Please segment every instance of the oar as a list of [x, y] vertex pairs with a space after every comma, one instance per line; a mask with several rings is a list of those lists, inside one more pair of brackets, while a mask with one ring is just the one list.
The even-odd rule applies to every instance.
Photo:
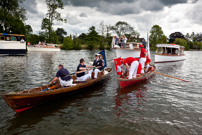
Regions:
[[60, 86], [61, 85], [57, 85], [55, 86], [54, 86], [41, 90], [41, 92], [49, 90]]
[[152, 71], [152, 72], [162, 75], [176, 79], [187, 82], [191, 82], [186, 80], [185, 80], [175, 77], [161, 73], [154, 71]]
[[[74, 72], [76, 73], [71, 73], [71, 75], [74, 74], [78, 74], [89, 70], [81, 70], [83, 71]], [[102, 67], [100, 66], [96, 67], [92, 68], [95, 69]]]

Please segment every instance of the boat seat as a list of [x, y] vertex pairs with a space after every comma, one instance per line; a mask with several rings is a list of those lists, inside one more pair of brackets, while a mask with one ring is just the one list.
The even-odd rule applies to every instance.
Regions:
[[80, 80], [74, 80], [74, 83], [84, 83], [86, 81]]
[[75, 86], [78, 84], [68, 84], [70, 85], [66, 85], [63, 87], [68, 87]]
[[104, 75], [108, 74], [109, 72], [105, 70], [104, 71]]

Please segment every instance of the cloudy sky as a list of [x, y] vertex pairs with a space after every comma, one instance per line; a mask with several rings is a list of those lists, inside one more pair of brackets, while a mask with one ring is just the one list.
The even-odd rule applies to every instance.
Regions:
[[[67, 23], [59, 22], [54, 22], [54, 29], [57, 29], [58, 27], [63, 28], [67, 31], [68, 35], [78, 33], [76, 34], [87, 33], [89, 28], [93, 25], [98, 29], [99, 25], [102, 21], [107, 25], [113, 25], [119, 21], [124, 21], [129, 23], [136, 30], [140, 32], [140, 37], [146, 37], [146, 33], [150, 31], [152, 26], [156, 24], [162, 27], [164, 33], [167, 37], [173, 32], [179, 31], [184, 34], [193, 32], [198, 33], [202, 32], [202, 0], [63, 0], [64, 4], [64, 9], [59, 11], [64, 19], [67, 19]], [[44, 0], [26, 0], [20, 5], [27, 10], [27, 17], [26, 24], [30, 24], [32, 27], [35, 34], [41, 29], [41, 22], [43, 18], [47, 12], [47, 8]]]

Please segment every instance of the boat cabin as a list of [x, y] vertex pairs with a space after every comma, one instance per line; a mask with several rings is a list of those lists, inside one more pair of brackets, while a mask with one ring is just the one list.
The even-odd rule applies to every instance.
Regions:
[[184, 55], [184, 49], [186, 49], [182, 46], [181, 46], [174, 44], [157, 44], [157, 48], [155, 54], [160, 55]]
[[14, 34], [0, 33], [0, 40], [3, 41], [19, 41], [20, 42], [22, 38], [25, 42], [25, 35], [15, 34]]

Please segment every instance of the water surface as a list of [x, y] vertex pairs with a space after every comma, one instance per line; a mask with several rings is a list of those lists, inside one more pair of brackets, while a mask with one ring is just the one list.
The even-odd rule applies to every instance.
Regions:
[[[186, 61], [162, 64], [156, 64], [157, 71], [162, 73], [192, 81], [188, 83], [156, 74], [147, 81], [122, 89], [119, 88], [117, 77], [115, 71], [106, 79], [72, 96], [67, 96], [63, 98], [52, 101], [21, 113], [16, 114], [13, 110], [9, 108], [5, 101], [0, 96], [0, 134], [11, 135], [11, 134], [20, 135], [56, 134], [95, 135], [146, 135], [150, 134], [163, 135], [201, 134], [202, 116], [202, 93], [201, 89], [202, 83], [202, 62], [200, 59], [202, 52], [194, 51], [186, 52]], [[80, 58], [84, 58], [87, 64], [93, 60], [95, 51], [82, 50], [78, 51], [44, 52], [35, 52], [29, 53], [25, 56], [15, 57], [17, 56], [10, 56], [0, 57], [0, 92], [21, 91], [48, 84], [54, 76], [57, 71], [57, 67], [61, 62], [71, 72], [75, 72], [77, 66]], [[115, 69], [113, 61], [115, 55], [113, 51], [106, 51], [107, 55], [107, 65]], [[155, 59], [153, 55], [152, 60]]]

